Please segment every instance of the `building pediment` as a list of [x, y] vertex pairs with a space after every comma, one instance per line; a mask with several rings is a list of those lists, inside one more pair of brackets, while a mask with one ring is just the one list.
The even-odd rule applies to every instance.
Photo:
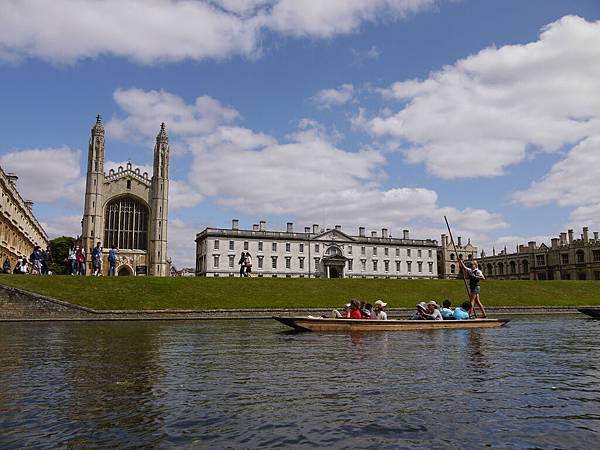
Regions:
[[314, 237], [313, 240], [322, 241], [351, 241], [349, 242], [355, 241], [355, 239], [339, 230], [332, 229], [334, 230], [329, 230], [322, 233]]

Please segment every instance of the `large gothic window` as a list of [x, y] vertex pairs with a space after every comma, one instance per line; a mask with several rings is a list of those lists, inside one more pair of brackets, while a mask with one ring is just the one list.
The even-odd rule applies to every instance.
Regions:
[[148, 221], [149, 217], [148, 208], [141, 202], [129, 197], [122, 197], [109, 202], [106, 208], [105, 219], [104, 246], [107, 248], [114, 244], [117, 248], [124, 249], [132, 249], [147, 250], [148, 246]]

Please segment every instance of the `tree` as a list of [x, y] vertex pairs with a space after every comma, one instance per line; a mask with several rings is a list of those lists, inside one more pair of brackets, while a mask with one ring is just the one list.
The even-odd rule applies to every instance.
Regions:
[[67, 262], [69, 249], [75, 246], [77, 239], [70, 237], [63, 236], [49, 241], [49, 244], [52, 255], [52, 261], [49, 265], [51, 271], [55, 274], [67, 274]]

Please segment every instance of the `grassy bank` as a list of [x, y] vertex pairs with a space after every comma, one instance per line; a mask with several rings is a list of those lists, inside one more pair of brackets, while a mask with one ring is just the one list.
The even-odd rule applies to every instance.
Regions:
[[[372, 302], [381, 297], [392, 307], [413, 307], [418, 301], [433, 299], [440, 301], [447, 297], [455, 304], [461, 303], [466, 297], [463, 281], [435, 280], [336, 279], [210, 278], [171, 278], [117, 277], [105, 278], [54, 276], [50, 277], [7, 275], [0, 275], [0, 284], [17, 287], [59, 299], [97, 309], [200, 309], [233, 308], [338, 307], [353, 298]], [[600, 305], [600, 283], [592, 281], [490, 281], [482, 283], [482, 299], [487, 306], [559, 306]]]

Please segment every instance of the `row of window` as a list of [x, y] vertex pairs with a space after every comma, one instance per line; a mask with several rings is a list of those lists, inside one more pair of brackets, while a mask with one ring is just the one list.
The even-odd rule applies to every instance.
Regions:
[[[546, 259], [545, 255], [536, 255], [536, 266], [546, 266]], [[575, 253], [577, 263], [585, 263], [585, 253], [580, 250]], [[560, 256], [561, 260], [561, 264], [569, 264], [570, 262], [569, 253], [561, 253]], [[592, 258], [594, 262], [600, 262], [600, 250], [592, 250]], [[511, 274], [516, 274], [516, 262], [511, 260], [508, 265]], [[522, 260], [522, 271], [525, 273], [529, 272], [528, 260]], [[504, 265], [500, 262], [497, 266], [498, 274], [504, 274]], [[491, 273], [493, 269], [491, 264], [488, 264], [488, 272]]]
[[[257, 256], [257, 269], [264, 269], [264, 256]], [[236, 256], [229, 256], [228, 258], [229, 268], [234, 268], [236, 265]], [[274, 256], [271, 259], [271, 269], [278, 269], [278, 257]], [[214, 268], [220, 268], [220, 256], [215, 254], [213, 264]], [[298, 268], [301, 270], [305, 269], [305, 258], [301, 257], [298, 260]], [[386, 260], [383, 263], [383, 268], [385, 272], [390, 272], [390, 261]], [[291, 257], [285, 257], [285, 269], [291, 269]], [[377, 261], [371, 261], [372, 269], [375, 272], [379, 270], [380, 266]], [[360, 262], [361, 271], [367, 271], [367, 261], [363, 259]], [[422, 274], [423, 271], [423, 262], [418, 261], [417, 264], [417, 271]], [[397, 272], [401, 272], [401, 261], [395, 261], [395, 269]], [[412, 273], [412, 261], [406, 261], [407, 272]], [[348, 263], [348, 271], [353, 271], [353, 260], [351, 259], [347, 261]], [[429, 273], [433, 273], [433, 262], [428, 262], [428, 269]], [[315, 267], [319, 266], [320, 258], [314, 258]]]
[[39, 232], [39, 231], [34, 225], [33, 216], [23, 212], [20, 206], [12, 200], [12, 196], [4, 192], [2, 192], [0, 204], [0, 214], [8, 214], [12, 220], [18, 222], [20, 230], [19, 234], [23, 234], [32, 244], [36, 242], [43, 242], [44, 238]]
[[[305, 247], [305, 243], [298, 243], [298, 253], [304, 253]], [[278, 248], [278, 242], [271, 242], [271, 251], [276, 252]], [[214, 250], [220, 250], [220, 240], [214, 240]], [[249, 251], [249, 241], [243, 241], [243, 251]], [[229, 242], [229, 250], [231, 251], [235, 250], [235, 241], [231, 240]], [[383, 247], [383, 256], [389, 256], [390, 250], [388, 247]], [[314, 245], [314, 253], [320, 253], [320, 244], [316, 243]], [[349, 245], [346, 246], [347, 254], [352, 255], [353, 253], [353, 247]], [[361, 245], [360, 250], [361, 257], [362, 256], [366, 255], [366, 247]], [[259, 240], [258, 245], [258, 251], [262, 252], [264, 247], [263, 242]], [[292, 245], [291, 243], [285, 243], [285, 251], [289, 253]], [[372, 254], [377, 257], [378, 251], [378, 247], [372, 247]], [[406, 250], [408, 258], [412, 256], [412, 249], [408, 248]], [[395, 253], [396, 257], [400, 257], [400, 248], [395, 248]], [[417, 257], [422, 258], [422, 250], [417, 248]], [[429, 249], [428, 252], [428, 257], [433, 258], [433, 250]]]

